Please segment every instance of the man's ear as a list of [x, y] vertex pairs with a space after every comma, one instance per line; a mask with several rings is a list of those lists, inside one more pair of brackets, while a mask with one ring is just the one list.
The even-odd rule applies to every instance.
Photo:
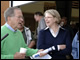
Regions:
[[10, 21], [11, 19], [11, 17], [9, 15], [7, 18], [7, 21]]

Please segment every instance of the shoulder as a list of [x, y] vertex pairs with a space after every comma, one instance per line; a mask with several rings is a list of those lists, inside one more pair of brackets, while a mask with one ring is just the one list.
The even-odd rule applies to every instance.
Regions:
[[2, 26], [1, 27], [1, 38], [3, 36], [7, 33], [6, 30], [5, 25], [4, 25]]
[[3, 30], [6, 26], [4, 24], [2, 27], [1, 25], [1, 30]]
[[41, 20], [44, 20], [44, 18], [43, 16]]
[[39, 21], [41, 22], [45, 22], [44, 18], [43, 18]]
[[60, 27], [59, 34], [60, 34], [67, 37], [68, 36], [70, 36], [69, 30], [68, 30], [64, 28]]
[[17, 33], [18, 33], [22, 34], [20, 30], [17, 29]]
[[27, 27], [24, 26], [24, 29], [26, 33], [31, 33], [31, 30]]
[[20, 36], [21, 39], [23, 36], [22, 32], [19, 30], [17, 30], [16, 34]]
[[40, 33], [45, 33], [49, 31], [49, 28], [47, 27], [45, 28], [40, 30]]
[[29, 28], [25, 26], [23, 27], [28, 30]]
[[7, 30], [6, 32], [7, 28], [4, 24], [2, 27], [1, 25], [1, 34], [7, 32]]
[[24, 29], [27, 31], [31, 30], [29, 28], [24, 26]]
[[60, 27], [60, 31], [64, 32], [68, 32], [68, 33], [70, 32], [66, 29], [62, 27]]
[[77, 32], [74, 37], [74, 41], [75, 39], [76, 41], [79, 40], [79, 32]]

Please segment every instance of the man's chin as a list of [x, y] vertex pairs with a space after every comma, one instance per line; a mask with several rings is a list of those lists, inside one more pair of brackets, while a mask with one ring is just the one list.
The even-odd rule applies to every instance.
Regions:
[[18, 28], [21, 28], [23, 26], [18, 26]]

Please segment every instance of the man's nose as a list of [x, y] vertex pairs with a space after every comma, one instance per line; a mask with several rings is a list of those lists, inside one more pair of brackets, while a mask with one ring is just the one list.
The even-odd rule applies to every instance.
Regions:
[[22, 21], [24, 21], [24, 18], [19, 19]]

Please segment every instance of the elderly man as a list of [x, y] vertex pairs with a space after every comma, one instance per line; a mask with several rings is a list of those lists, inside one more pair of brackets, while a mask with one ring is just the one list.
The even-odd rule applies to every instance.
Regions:
[[[29, 47], [25, 44], [24, 39], [21, 32], [18, 30], [18, 25], [21, 24], [22, 20], [23, 22], [23, 16], [20, 8], [15, 7], [11, 7], [7, 9], [4, 13], [4, 15], [6, 22], [2, 27], [1, 25], [1, 39], [7, 32], [9, 34], [5, 39], [1, 40], [1, 59], [24, 59], [26, 55], [28, 56], [32, 56], [34, 54], [43, 50], [42, 48], [41, 50], [28, 48]], [[27, 50], [27, 52], [25, 53], [21, 53], [19, 52], [21, 47], [28, 49]], [[43, 56], [47, 54], [40, 53], [40, 56]]]

